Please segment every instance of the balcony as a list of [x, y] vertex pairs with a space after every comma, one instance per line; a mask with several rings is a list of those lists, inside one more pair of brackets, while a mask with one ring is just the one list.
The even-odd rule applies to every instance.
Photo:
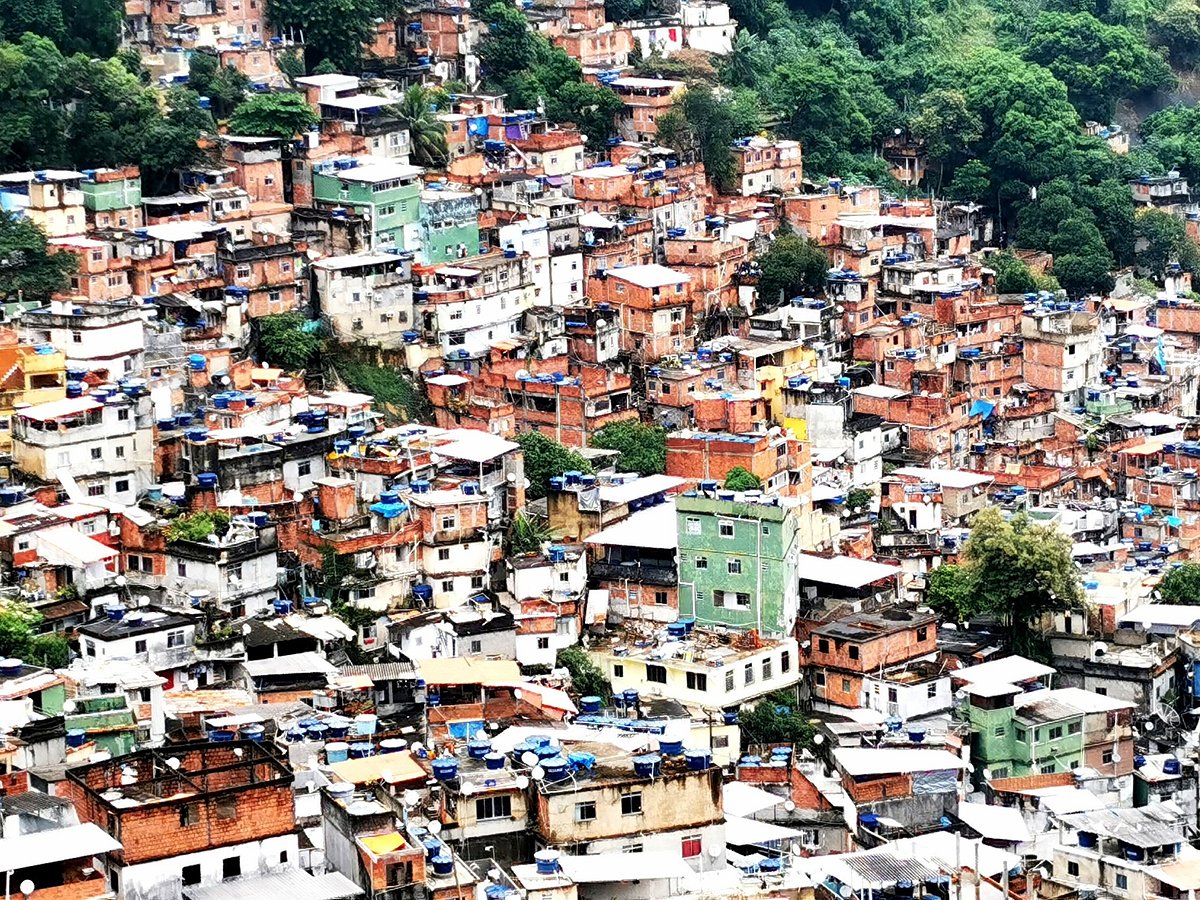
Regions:
[[635, 562], [617, 562], [601, 561], [592, 564], [589, 568], [589, 575], [601, 580], [626, 581], [665, 586], [674, 586], [677, 582], [677, 573], [674, 566], [653, 565]]

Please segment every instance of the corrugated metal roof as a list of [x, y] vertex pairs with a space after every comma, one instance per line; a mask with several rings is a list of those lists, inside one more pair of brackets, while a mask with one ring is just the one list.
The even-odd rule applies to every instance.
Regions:
[[417, 676], [414, 665], [410, 662], [396, 662], [390, 663], [345, 666], [339, 667], [339, 675], [346, 676], [366, 675], [374, 681], [387, 680], [415, 680]]
[[1185, 838], [1182, 829], [1174, 824], [1174, 815], [1155, 815], [1154, 806], [1140, 809], [1118, 809], [1106, 808], [1062, 817], [1062, 822], [1071, 828], [1113, 838], [1136, 847], [1146, 848], [1172, 845], [1183, 842]]

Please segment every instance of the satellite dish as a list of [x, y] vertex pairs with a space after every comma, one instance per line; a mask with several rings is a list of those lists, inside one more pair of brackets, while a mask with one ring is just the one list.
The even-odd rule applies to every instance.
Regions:
[[502, 872], [497, 868], [493, 868], [488, 871], [488, 877], [491, 881], [496, 882], [500, 880]]
[[424, 749], [421, 743], [415, 741], [410, 747], [411, 752], [414, 754], [418, 754]]
[[784, 802], [784, 808], [788, 813], [793, 812], [796, 808], [796, 804], [790, 799]]
[[823, 744], [825, 739], [823, 734], [818, 733], [813, 736], [813, 744], [819, 746]]
[[440, 821], [436, 820], [430, 820], [426, 827], [430, 834], [437, 835], [442, 831], [442, 825]]
[[519, 760], [525, 765], [529, 767], [534, 767], [538, 765], [539, 757], [533, 751], [525, 751]]
[[420, 795], [416, 790], [409, 789], [404, 792], [402, 796], [402, 802], [407, 806], [413, 806], [420, 802]]
[[990, 781], [993, 776], [991, 768], [985, 768], [982, 773], [983, 778]]
[[798, 857], [803, 855], [804, 851], [804, 848], [802, 844], [793, 843], [790, 848], [791, 854]]
[[19, 888], [22, 894], [26, 895], [27, 897], [35, 892], [35, 883], [30, 879], [25, 879], [20, 883]]
[[520, 789], [525, 790], [529, 785], [529, 778], [523, 775], [521, 775], [516, 777], [515, 782], [516, 786]]
[[853, 895], [852, 889], [846, 885], [842, 885], [839, 889], [839, 896], [845, 900], [849, 900]]
[[481, 741], [486, 740], [488, 736], [486, 730], [480, 728], [475, 734], [475, 740]]
[[1156, 726], [1153, 720], [1148, 719], [1143, 723], [1142, 728], [1146, 733], [1150, 733], [1154, 731]]
[[114, 580], [114, 584], [118, 587], [125, 587], [127, 583], [127, 578], [123, 575], [118, 575]]
[[463, 796], [469, 796], [476, 792], [476, 788], [474, 784], [465, 781], [461, 783], [460, 789]]
[[707, 847], [707, 852], [711, 859], [716, 859], [720, 857], [721, 851], [720, 847], [714, 844]]
[[1119, 763], [1123, 760], [1120, 754], [1116, 752], [1113, 753], [1112, 760], [1113, 763]]
[[545, 770], [540, 766], [535, 766], [532, 770], [530, 774], [533, 780], [540, 781], [545, 778]]
[[389, 770], [385, 770], [381, 772], [381, 777], [384, 782], [389, 783], [393, 783], [396, 779], [395, 773]]
[[74, 712], [76, 708], [76, 704], [74, 700], [67, 699], [63, 703], [63, 708], [65, 712], [69, 713]]
[[293, 501], [297, 503], [302, 502], [304, 498], [304, 494], [300, 491], [294, 492], [292, 497]]
[[243, 748], [234, 748], [233, 752], [236, 757], [241, 758], [244, 754]]
[[166, 764], [173, 770], [178, 770], [181, 764], [179, 759], [176, 757], [171, 757], [166, 760]]

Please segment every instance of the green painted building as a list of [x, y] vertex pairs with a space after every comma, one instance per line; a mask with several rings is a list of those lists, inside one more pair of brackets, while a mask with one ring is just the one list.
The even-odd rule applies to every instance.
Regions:
[[799, 552], [795, 509], [771, 501], [755, 502], [716, 499], [710, 496], [679, 496], [676, 501], [679, 565], [679, 609], [681, 617], [694, 617], [698, 624], [754, 629], [766, 636], [791, 636], [798, 606], [797, 568]]
[[1012, 684], [987, 684], [967, 686], [967, 701], [964, 708], [972, 732], [971, 755], [978, 775], [986, 768], [996, 778], [1067, 772], [1084, 764], [1084, 744], [1085, 710], [1056, 695], [1063, 692], [1043, 690], [1027, 694]]
[[477, 197], [471, 192], [432, 189], [431, 185], [420, 197], [420, 224], [421, 240], [420, 261], [425, 264], [437, 264], [476, 255], [480, 252], [479, 219], [479, 209]]
[[123, 169], [110, 169], [88, 170], [83, 173], [85, 177], [79, 184], [79, 188], [84, 198], [84, 206], [90, 213], [107, 212], [138, 207], [142, 201], [141, 179], [136, 168], [130, 167]]
[[414, 250], [419, 248], [421, 241], [420, 224], [421, 214], [422, 168], [387, 159], [368, 157], [353, 157], [319, 163], [313, 170], [313, 194], [315, 203], [319, 208], [348, 210], [369, 218], [372, 249], [383, 250], [392, 248]]
[[115, 756], [127, 754], [138, 748], [137, 736], [138, 728], [135, 714], [124, 694], [75, 698], [71, 711], [64, 715], [64, 727], [68, 731], [82, 730], [85, 734], [86, 740], [95, 742], [98, 748], [111, 752]]

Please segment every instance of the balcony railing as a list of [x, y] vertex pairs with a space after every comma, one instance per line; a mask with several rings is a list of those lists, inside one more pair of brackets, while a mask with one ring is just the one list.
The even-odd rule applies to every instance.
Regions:
[[626, 563], [617, 563], [601, 561], [590, 566], [590, 574], [596, 578], [606, 580], [631, 581], [658, 585], [671, 586], [677, 582], [677, 573], [673, 566], [652, 565], [634, 562]]

